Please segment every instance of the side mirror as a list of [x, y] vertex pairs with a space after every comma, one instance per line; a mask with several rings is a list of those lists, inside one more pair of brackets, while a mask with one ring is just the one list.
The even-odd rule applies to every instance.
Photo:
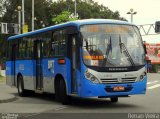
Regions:
[[78, 43], [77, 41], [78, 46], [82, 46], [83, 42], [82, 38], [81, 37], [77, 37], [78, 39]]
[[160, 21], [156, 21], [155, 24], [155, 33], [160, 33]]
[[145, 54], [147, 54], [147, 51], [145, 43], [144, 45], [143, 43]]
[[83, 44], [82, 34], [80, 33], [78, 36], [79, 41], [79, 45], [82, 46]]

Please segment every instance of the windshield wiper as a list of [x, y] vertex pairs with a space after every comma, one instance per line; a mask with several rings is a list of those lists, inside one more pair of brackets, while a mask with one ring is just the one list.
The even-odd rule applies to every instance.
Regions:
[[121, 42], [121, 36], [119, 34], [119, 43], [121, 54], [123, 51], [124, 54], [130, 62], [132, 65], [133, 66], [135, 66], [135, 64], [133, 60], [126, 47], [124, 43]]
[[109, 42], [106, 47], [108, 48], [106, 48], [106, 52], [105, 55], [106, 53], [106, 58], [104, 60], [102, 64], [103, 64], [105, 67], [107, 63], [107, 66], [115, 66], [115, 64], [113, 64], [113, 63], [109, 61], [108, 57], [110, 52], [112, 52], [112, 44], [111, 35], [109, 41]]
[[108, 60], [109, 51], [110, 52], [111, 51], [112, 53], [112, 46], [111, 35], [110, 37], [108, 45], [107, 43], [106, 56]]

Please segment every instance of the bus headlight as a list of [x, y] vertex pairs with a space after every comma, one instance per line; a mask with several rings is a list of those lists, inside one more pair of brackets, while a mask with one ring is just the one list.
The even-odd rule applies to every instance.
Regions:
[[140, 81], [142, 81], [145, 77], [147, 74], [146, 72], [143, 72], [139, 77], [137, 80], [137, 82]]
[[87, 70], [85, 73], [85, 78], [90, 79], [91, 75]]
[[89, 73], [87, 69], [85, 72], [85, 78], [89, 80], [94, 83], [100, 83], [98, 79], [92, 74], [90, 72]]

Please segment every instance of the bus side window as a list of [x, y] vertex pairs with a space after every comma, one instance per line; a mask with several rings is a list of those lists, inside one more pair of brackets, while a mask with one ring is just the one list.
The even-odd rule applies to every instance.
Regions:
[[42, 34], [40, 39], [42, 40], [42, 53], [43, 57], [47, 58], [52, 57], [53, 57], [53, 56], [51, 52], [52, 48], [50, 47], [52, 47], [51, 40], [52, 34], [51, 33], [53, 32], [48, 31], [50, 32], [44, 32], [46, 33]]
[[50, 55], [51, 47], [51, 41], [49, 39], [45, 39], [44, 41], [43, 39], [43, 57], [52, 57], [52, 55]]
[[33, 54], [33, 42], [31, 38], [29, 38], [27, 39], [26, 48], [26, 58], [32, 58]]
[[8, 45], [7, 43], [8, 47], [7, 45], [8, 49], [7, 47], [8, 51], [6, 53], [7, 60], [11, 60], [11, 51], [12, 53], [11, 45], [11, 41], [8, 41]]
[[21, 60], [23, 52], [22, 50], [23, 46], [22, 44], [22, 40], [20, 40], [19, 45], [19, 54], [18, 58], [20, 58]]
[[66, 39], [65, 30], [61, 30], [53, 32], [52, 39], [52, 43], [53, 55], [56, 56], [64, 56], [66, 51], [65, 49], [66, 47]]

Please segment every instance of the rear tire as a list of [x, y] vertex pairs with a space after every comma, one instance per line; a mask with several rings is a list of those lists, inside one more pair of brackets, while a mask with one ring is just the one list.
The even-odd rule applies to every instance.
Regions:
[[17, 79], [18, 83], [17, 81], [17, 87], [19, 96], [23, 97], [26, 96], [27, 92], [24, 88], [23, 77], [22, 76], [18, 76], [18, 81]]
[[70, 98], [67, 94], [67, 92], [65, 82], [63, 79], [60, 79], [59, 86], [59, 98], [62, 103], [62, 104], [66, 105], [70, 103]]
[[110, 98], [112, 100], [110, 101], [114, 103], [118, 102], [118, 97], [114, 97]]
[[59, 96], [60, 98], [59, 94], [60, 96], [59, 87], [59, 82], [58, 80], [55, 84], [55, 99], [56, 101], [60, 101]]

